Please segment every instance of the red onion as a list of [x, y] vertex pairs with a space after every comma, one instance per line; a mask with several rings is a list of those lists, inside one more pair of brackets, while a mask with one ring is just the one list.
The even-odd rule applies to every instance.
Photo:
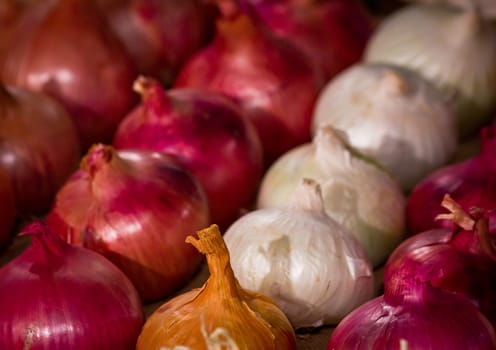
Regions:
[[[467, 212], [474, 206], [485, 209], [496, 209], [496, 126], [482, 128], [481, 135], [482, 147], [479, 155], [464, 161], [438, 169], [418, 184], [412, 191], [408, 199], [406, 212], [407, 218], [407, 226], [410, 233], [414, 234], [438, 227], [452, 227], [452, 222], [445, 220], [435, 220], [436, 216], [444, 210], [439, 204], [447, 192]], [[491, 232], [496, 230], [496, 221], [490, 220]]]
[[109, 142], [119, 122], [135, 103], [135, 97], [131, 90], [132, 83], [136, 76], [135, 69], [120, 43], [113, 35], [103, 19], [94, 7], [92, 1], [84, 0], [46, 0], [30, 6], [26, 11], [12, 34], [16, 38], [10, 46], [0, 70], [1, 78], [8, 84], [17, 85], [48, 93], [64, 105], [75, 122], [83, 149], [96, 142]]
[[34, 214], [42, 214], [48, 211], [56, 192], [77, 166], [80, 154], [80, 150], [74, 125], [64, 109], [56, 102], [44, 94], [17, 87], [4, 87], [0, 85], [0, 165], [9, 175], [12, 181], [18, 210], [21, 215]]
[[10, 178], [7, 173], [0, 169], [0, 249], [7, 242], [11, 235], [16, 216], [15, 201], [14, 193], [11, 182]]
[[483, 350], [492, 350], [496, 348], [496, 337], [494, 329], [485, 317], [464, 297], [430, 286], [429, 283], [420, 281], [414, 278], [408, 281], [408, 286], [400, 290], [385, 289], [384, 295], [370, 301], [357, 308], [342, 320], [332, 334], [326, 350], [396, 350], [400, 349], [417, 350], [433, 349], [460, 350], [472, 349]]
[[270, 28], [277, 36], [289, 40], [305, 52], [311, 59], [314, 66], [321, 69], [328, 80], [346, 68], [360, 60], [372, 31], [372, 22], [361, 3], [356, 0], [328, 0], [324, 1], [314, 0], [262, 0], [239, 0], [243, 5], [262, 23]]
[[276, 38], [256, 25], [248, 16], [237, 13], [237, 9], [227, 9], [221, 6], [226, 13], [217, 22], [217, 34], [212, 43], [200, 51], [186, 64], [179, 74], [175, 87], [196, 87], [223, 93], [238, 102], [255, 125], [263, 144], [265, 155], [265, 162], [269, 164], [282, 153], [297, 145], [310, 141], [310, 125], [314, 103], [325, 80], [315, 72], [304, 54], [287, 42]]
[[35, 222], [25, 229], [22, 234], [32, 236], [32, 243], [22, 254], [0, 269], [0, 324], [0, 348], [4, 349], [97, 350], [130, 350], [134, 348], [144, 320], [143, 309], [137, 292], [127, 277], [116, 267], [106, 259], [97, 254], [86, 249], [75, 247], [65, 243], [40, 222]]
[[76, 172], [58, 192], [54, 206], [47, 220], [52, 229], [70, 243], [83, 246], [99, 252], [113, 262], [131, 279], [144, 301], [152, 301], [166, 296], [185, 284], [200, 265], [201, 255], [192, 247], [184, 243], [185, 238], [192, 232], [205, 227], [209, 224], [208, 202], [203, 189], [192, 176], [182, 168], [171, 158], [157, 152], [132, 150], [116, 152], [111, 146], [97, 144], [92, 147], [82, 161], [80, 170]]
[[450, 217], [452, 222], [460, 226], [453, 230], [445, 229], [436, 229], [417, 234], [405, 241], [391, 254], [385, 267], [384, 276], [384, 284], [390, 287], [398, 288], [409, 283], [409, 278], [414, 277], [428, 282], [434, 286], [467, 297], [496, 327], [496, 236], [488, 234], [487, 219], [481, 212], [474, 212], [471, 216], [467, 214], [447, 195], [442, 204], [453, 212], [444, 216]]
[[[141, 73], [160, 78], [163, 83], [172, 83], [178, 70], [187, 59], [210, 39], [213, 29], [213, 17], [208, 11], [203, 0], [128, 0], [120, 2], [120, 5], [107, 13], [111, 27], [124, 44], [128, 52], [133, 59]], [[106, 3], [106, 7], [112, 6]]]
[[239, 216], [240, 209], [248, 207], [254, 198], [263, 173], [263, 154], [259, 138], [250, 120], [245, 117], [239, 107], [220, 94], [190, 89], [175, 89], [165, 92], [156, 80], [141, 77], [135, 83], [135, 90], [142, 95], [142, 104], [130, 113], [122, 122], [116, 133], [114, 144], [117, 149], [128, 148], [149, 149], [175, 155], [181, 164], [197, 178], [206, 191], [209, 199], [212, 221], [225, 228]]

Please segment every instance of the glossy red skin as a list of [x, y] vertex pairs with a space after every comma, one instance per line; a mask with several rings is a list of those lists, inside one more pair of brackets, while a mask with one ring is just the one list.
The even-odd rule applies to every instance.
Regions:
[[373, 31], [373, 25], [371, 19], [366, 12], [362, 4], [354, 0], [298, 1], [285, 0], [277, 1], [266, 1], [240, 0], [243, 7], [262, 24], [266, 26], [278, 36], [290, 41], [307, 54], [315, 67], [319, 67], [324, 73], [325, 77], [328, 81], [344, 69], [361, 60], [366, 45]]
[[58, 190], [77, 167], [80, 155], [80, 149], [75, 127], [66, 111], [53, 99], [43, 94], [18, 87], [8, 87], [7, 91], [0, 85], [0, 167], [10, 176], [15, 195], [17, 211], [21, 215], [25, 216], [45, 214], [49, 209], [55, 195]]
[[[434, 172], [419, 183], [412, 191], [408, 198], [406, 210], [407, 227], [410, 234], [416, 234], [430, 229], [443, 227], [452, 228], [452, 222], [445, 220], [436, 220], [436, 215], [447, 212], [440, 204], [445, 194], [449, 194], [467, 213], [472, 207], [476, 207], [487, 210], [496, 210], [496, 134], [496, 127], [484, 129], [481, 154], [468, 160], [441, 168]], [[490, 231], [496, 233], [496, 217], [490, 216]]]
[[456, 294], [466, 297], [496, 326], [496, 256], [486, 255], [481, 248], [475, 233], [471, 231], [458, 231], [454, 233], [447, 229], [438, 229], [420, 233], [408, 239], [398, 246], [389, 258], [384, 271], [384, 283], [391, 288], [408, 288], [411, 278], [418, 278], [424, 281], [429, 281], [431, 285]]
[[252, 124], [235, 104], [219, 94], [190, 89], [173, 89], [166, 92], [156, 85], [154, 96], [145, 97], [143, 103], [125, 118], [116, 133], [113, 145], [118, 149], [129, 148], [149, 149], [175, 155], [180, 162], [203, 186], [209, 198], [212, 222], [224, 228], [237, 219], [242, 208], [248, 209], [256, 194], [263, 172], [263, 153], [259, 138]]
[[418, 350], [430, 349], [443, 350], [488, 350], [496, 348], [496, 336], [493, 328], [487, 319], [478, 311], [474, 305], [465, 298], [430, 286], [419, 281], [410, 283], [410, 287], [404, 290], [387, 293], [368, 302], [357, 308], [342, 320], [332, 333], [326, 350], [397, 350], [402, 349], [400, 342], [402, 339], [408, 343], [407, 349]]
[[240, 15], [230, 19], [218, 19], [217, 24], [217, 34], [213, 42], [190, 59], [182, 69], [175, 83], [175, 87], [194, 87], [223, 93], [230, 97], [240, 105], [248, 117], [253, 121], [263, 145], [265, 163], [269, 164], [287, 150], [310, 140], [310, 126], [314, 103], [325, 80], [314, 70], [304, 54], [287, 42], [275, 38], [254, 24], [247, 16]]
[[131, 0], [126, 2], [122, 1], [122, 5], [106, 15], [115, 33], [123, 43], [141, 73], [159, 78], [163, 83], [172, 84], [175, 77], [182, 64], [210, 39], [213, 31], [213, 18], [202, 0]]
[[10, 178], [4, 171], [0, 169], [0, 249], [4, 246], [11, 236], [12, 231], [14, 224], [16, 216], [15, 201], [14, 193]]
[[93, 6], [91, 1], [83, 0], [48, 0], [29, 7], [12, 34], [16, 39], [9, 47], [3, 63], [0, 67], [0, 75], [5, 83], [22, 86], [33, 90], [45, 92], [57, 99], [67, 110], [75, 122], [82, 148], [85, 149], [95, 142], [110, 142], [118, 123], [135, 104], [136, 98], [132, 90], [132, 84], [137, 74], [135, 68], [118, 39], [111, 32], [103, 18]]
[[[143, 301], [154, 301], [168, 296], [186, 283], [197, 269], [201, 261], [201, 254], [193, 247], [185, 242], [186, 237], [205, 227], [209, 224], [208, 202], [205, 193], [196, 180], [167, 156], [149, 151], [121, 151], [117, 154], [109, 146], [97, 145], [90, 150], [80, 170], [75, 173], [58, 193], [54, 206], [49, 214], [47, 221], [51, 228], [65, 240], [73, 244], [83, 246], [99, 252], [119, 267], [133, 281]], [[105, 160], [101, 157], [111, 157]]]
[[135, 344], [144, 322], [143, 309], [137, 292], [127, 277], [114, 265], [100, 255], [86, 249], [69, 245], [65, 243], [53, 233], [35, 223], [24, 231], [32, 235], [32, 244], [22, 254], [0, 269], [0, 324], [0, 349], [61, 350], [110, 350], [131, 350], [135, 348]]

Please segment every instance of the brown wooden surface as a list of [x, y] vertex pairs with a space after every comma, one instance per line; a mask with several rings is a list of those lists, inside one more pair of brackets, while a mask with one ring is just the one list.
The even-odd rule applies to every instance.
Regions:
[[[332, 331], [332, 327], [323, 327], [316, 330], [310, 331], [309, 330], [303, 331], [297, 333], [297, 350], [325, 350], [329, 338]], [[8, 246], [0, 251], [0, 268], [19, 254], [29, 245], [29, 237], [16, 237]], [[189, 284], [176, 293], [181, 293], [188, 290], [202, 286], [208, 277], [208, 270], [205, 262]], [[164, 300], [151, 304], [145, 305], [144, 308], [146, 315], [148, 316], [166, 300]]]

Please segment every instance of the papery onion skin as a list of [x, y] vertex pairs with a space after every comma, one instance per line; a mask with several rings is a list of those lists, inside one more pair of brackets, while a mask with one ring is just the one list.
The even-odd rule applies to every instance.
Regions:
[[[445, 211], [439, 204], [446, 193], [450, 195], [461, 207], [468, 211], [473, 207], [477, 207], [489, 210], [496, 208], [496, 126], [481, 129], [481, 151], [478, 155], [467, 160], [440, 168], [427, 176], [413, 189], [408, 198], [406, 214], [408, 231], [413, 235], [430, 229], [442, 227], [451, 228], [454, 224], [448, 220], [436, 220], [436, 216]], [[490, 217], [490, 232], [496, 231], [496, 218]]]
[[0, 64], [0, 76], [5, 83], [20, 86], [49, 94], [61, 103], [72, 117], [77, 129], [82, 149], [86, 149], [95, 142], [110, 142], [116, 127], [120, 121], [136, 102], [136, 97], [131, 90], [132, 84], [137, 74], [135, 68], [118, 39], [111, 32], [104, 20], [91, 1], [85, 0], [50, 0], [31, 5], [19, 22], [12, 34], [15, 38], [6, 55], [3, 64]]
[[24, 233], [32, 236], [32, 244], [19, 256], [0, 269], [0, 307], [1, 311], [0, 344], [1, 349], [100, 350], [116, 349], [133, 350], [145, 317], [137, 291], [130, 281], [118, 268], [103, 257], [89, 250], [72, 246], [64, 242], [41, 223], [36, 222], [25, 228]]
[[320, 185], [315, 180], [303, 179], [295, 190], [286, 207], [259, 209], [244, 215], [229, 227], [224, 236], [225, 241], [231, 255], [231, 265], [242, 287], [246, 289], [267, 295], [275, 300], [288, 317], [294, 328], [319, 327], [325, 324], [337, 324], [347, 313], [373, 297], [374, 289], [374, 278], [370, 261], [360, 242], [324, 212]]
[[14, 192], [11, 182], [10, 178], [7, 173], [0, 169], [0, 249], [4, 246], [11, 236], [16, 216], [16, 210]]
[[326, 350], [396, 350], [400, 349], [417, 350], [433, 349], [440, 350], [491, 350], [496, 348], [496, 336], [493, 328], [488, 320], [479, 312], [475, 306], [464, 297], [435, 288], [421, 281], [411, 281], [409, 289], [398, 291], [385, 291], [385, 294], [360, 306], [347, 315], [333, 331]]
[[318, 181], [321, 186], [325, 210], [328, 215], [339, 223], [360, 241], [367, 252], [373, 266], [377, 266], [385, 262], [388, 256], [405, 236], [405, 217], [404, 213], [406, 201], [398, 182], [385, 171], [353, 150], [351, 150], [331, 127], [322, 127], [314, 138], [313, 142], [298, 146], [280, 156], [265, 173], [260, 186], [257, 199], [257, 208], [284, 207], [288, 202], [302, 178], [310, 178]]
[[324, 73], [324, 77], [329, 80], [344, 69], [361, 60], [367, 42], [372, 33], [372, 23], [362, 4], [358, 0], [298, 1], [285, 0], [279, 1], [265, 1], [241, 0], [240, 3], [264, 25], [265, 25], [278, 36], [288, 40], [307, 54], [312, 61], [314, 67], [319, 67]]
[[493, 21], [482, 19], [478, 0], [474, 4], [470, 2], [465, 10], [444, 4], [434, 5], [417, 4], [406, 6], [385, 19], [369, 40], [364, 57], [365, 62], [389, 63], [414, 70], [443, 90], [446, 95], [454, 100], [456, 109], [458, 129], [461, 139], [467, 140], [492, 119], [496, 105], [496, 26]]
[[193, 248], [183, 243], [186, 236], [209, 223], [208, 201], [201, 185], [171, 158], [157, 152], [133, 150], [122, 150], [117, 152], [110, 146], [98, 144], [93, 146], [83, 160], [81, 166], [58, 192], [54, 206], [49, 214], [47, 221], [51, 228], [65, 240], [73, 244], [86, 247], [101, 253], [118, 266], [133, 281], [143, 301], [153, 301], [169, 295], [185, 284], [197, 269], [201, 261], [201, 255]]
[[136, 88], [142, 95], [142, 103], [129, 114], [121, 123], [114, 138], [114, 146], [118, 149], [148, 149], [174, 155], [183, 166], [201, 183], [209, 198], [211, 221], [222, 227], [226, 227], [238, 217], [242, 209], [251, 206], [263, 173], [263, 150], [256, 130], [237, 105], [221, 94], [193, 89], [171, 89], [166, 92], [156, 80], [142, 77], [135, 82]]
[[[183, 64], [188, 59], [209, 40], [213, 31], [213, 15], [209, 13], [209, 9], [203, 0], [129, 0], [122, 1], [106, 14], [112, 29], [123, 43], [136, 65], [140, 73], [157, 77], [166, 85], [172, 84], [178, 71]], [[102, 8], [113, 6], [103, 3]]]
[[14, 191], [17, 210], [20, 215], [27, 216], [35, 214], [39, 215], [47, 212], [57, 191], [77, 167], [80, 154], [80, 149], [75, 127], [71, 119], [62, 106], [51, 98], [41, 93], [18, 87], [0, 85], [0, 168], [7, 172], [10, 177]]
[[455, 116], [450, 104], [440, 90], [416, 73], [398, 66], [373, 63], [361, 63], [350, 67], [328, 82], [320, 94], [315, 106], [312, 129], [314, 136], [320, 127], [328, 125], [344, 132], [348, 144], [361, 153], [377, 162], [398, 179], [404, 191], [409, 191], [424, 177], [437, 168], [447, 163], [456, 150], [458, 139]]
[[314, 104], [324, 80], [312, 67], [305, 55], [287, 42], [275, 38], [260, 28], [247, 16], [238, 14], [228, 18], [220, 18], [217, 22], [217, 32], [213, 42], [195, 54], [181, 70], [175, 83], [175, 88], [192, 87], [210, 90], [225, 94], [240, 104], [248, 117], [253, 121], [263, 145], [265, 163], [269, 164], [283, 152], [295, 146], [310, 140], [310, 126]]
[[176, 296], [158, 308], [146, 322], [138, 339], [137, 350], [185, 349], [197, 350], [223, 349], [250, 350], [258, 349], [271, 350], [296, 350], [296, 340], [294, 331], [285, 315], [273, 300], [264, 295], [242, 289], [235, 276], [229, 262], [229, 253], [222, 239], [220, 231], [215, 224], [198, 232], [198, 240], [191, 236], [185, 241], [192, 244], [205, 255], [211, 275], [202, 288], [195, 289]]
[[452, 229], [440, 229], [430, 230], [414, 235], [402, 243], [390, 256], [384, 270], [384, 281], [390, 288], [407, 288], [409, 279], [414, 276], [428, 282], [434, 286], [466, 297], [496, 326], [496, 248], [496, 237], [488, 233], [488, 215], [476, 212], [470, 216], [466, 213], [447, 195], [443, 201], [443, 206], [452, 203], [456, 206], [452, 214], [451, 224], [470, 225], [471, 227], [456, 227]]

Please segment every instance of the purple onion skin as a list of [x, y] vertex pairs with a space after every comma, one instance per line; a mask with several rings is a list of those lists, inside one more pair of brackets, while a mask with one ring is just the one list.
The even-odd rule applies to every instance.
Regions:
[[145, 78], [143, 84], [148, 85], [141, 105], [129, 114], [120, 125], [115, 135], [114, 146], [118, 149], [148, 149], [174, 155], [178, 160], [203, 186], [209, 198], [211, 221], [225, 228], [239, 217], [241, 209], [249, 207], [255, 195], [263, 173], [263, 153], [261, 144], [255, 129], [239, 108], [226, 97], [216, 93], [191, 89], [173, 89], [166, 92], [156, 82]]
[[266, 26], [279, 37], [288, 40], [308, 55], [312, 62], [313, 66], [322, 70], [326, 79], [329, 80], [351, 65], [361, 60], [364, 49], [373, 31], [373, 25], [363, 5], [357, 0], [295, 1], [291, 0], [269, 1], [239, 0], [241, 6], [262, 24]]
[[441, 290], [424, 283], [411, 280], [409, 285], [402, 290], [391, 290], [385, 289], [385, 294], [364, 304], [353, 311], [341, 321], [333, 332], [326, 350], [398, 350], [402, 349], [415, 350], [492, 350], [496, 348], [496, 337], [494, 329], [490, 323], [477, 309], [473, 304], [464, 297]]
[[136, 103], [136, 97], [131, 91], [132, 84], [137, 74], [135, 66], [127, 55], [123, 46], [113, 34], [103, 17], [89, 0], [46, 0], [30, 5], [11, 34], [15, 38], [9, 47], [3, 61], [0, 65], [0, 77], [6, 84], [21, 86], [32, 90], [45, 92], [53, 97], [64, 106], [74, 121], [83, 151], [96, 142], [110, 142], [119, 122]]
[[[406, 210], [407, 227], [410, 234], [415, 234], [436, 228], [453, 228], [453, 223], [448, 220], [435, 220], [436, 216], [446, 211], [439, 204], [447, 192], [467, 213], [473, 207], [491, 210], [496, 209], [496, 127], [489, 127], [482, 130], [481, 134], [482, 140], [482, 149], [480, 155], [465, 161], [441, 168], [429, 175], [414, 188], [408, 198]], [[496, 232], [496, 221], [493, 217], [489, 223], [491, 232]]]
[[72, 246], [64, 242], [44, 225], [37, 222], [30, 225], [23, 233], [32, 236], [32, 243], [23, 253], [0, 270], [0, 349], [56, 350], [105, 350], [134, 349], [139, 334], [144, 321], [143, 309], [137, 292], [129, 280], [118, 268], [103, 257], [86, 249]]
[[0, 169], [0, 248], [2, 248], [6, 243], [10, 239], [14, 224], [16, 216], [16, 212], [14, 192], [11, 182], [10, 178], [7, 173]]
[[220, 18], [217, 22], [217, 33], [212, 43], [196, 53], [182, 68], [175, 83], [174, 88], [192, 87], [214, 91], [225, 94], [237, 102], [256, 127], [264, 149], [264, 159], [266, 166], [287, 150], [310, 140], [310, 126], [314, 104], [325, 81], [323, 77], [302, 52], [288, 42], [276, 38], [260, 28], [247, 16], [235, 14], [230, 18]]
[[89, 248], [105, 256], [123, 271], [135, 285], [143, 301], [156, 301], [171, 294], [188, 282], [201, 263], [202, 255], [192, 246], [184, 243], [187, 236], [209, 225], [210, 218], [207, 198], [201, 185], [171, 157], [157, 152], [141, 150], [122, 150], [117, 152], [110, 146], [98, 144], [91, 148], [81, 163], [81, 169], [75, 172], [57, 194], [55, 202], [47, 218], [47, 222], [54, 232], [72, 244]]
[[210, 40], [213, 32], [214, 22], [214, 15], [204, 0], [121, 0], [118, 5], [106, 4], [103, 0], [98, 0], [113, 30], [122, 42], [133, 61], [137, 66], [140, 73], [157, 77], [166, 85], [172, 84], [178, 71], [185, 61]]
[[[391, 255], [385, 267], [384, 280], [385, 284], [401, 286], [407, 284], [402, 288], [407, 288], [409, 278], [416, 277], [429, 282], [435, 287], [466, 297], [496, 326], [496, 259], [471, 253], [463, 250], [450, 243], [452, 232], [441, 229], [421, 233], [403, 242]], [[432, 238], [438, 238], [437, 242]]]

